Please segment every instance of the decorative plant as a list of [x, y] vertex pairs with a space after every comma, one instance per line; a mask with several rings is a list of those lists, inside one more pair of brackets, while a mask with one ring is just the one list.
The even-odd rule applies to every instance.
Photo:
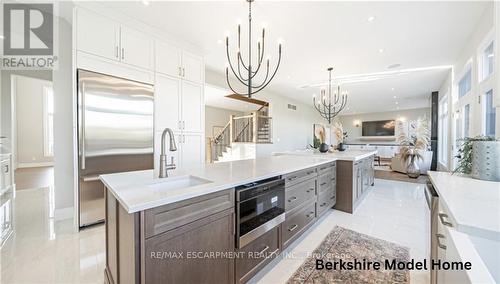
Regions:
[[458, 164], [456, 168], [454, 169], [453, 174], [457, 173], [470, 174], [472, 170], [472, 151], [473, 143], [477, 141], [496, 141], [495, 137], [489, 136], [478, 136], [474, 137], [468, 137], [458, 140], [463, 142], [458, 152], [458, 155], [454, 157], [459, 158]]
[[419, 118], [416, 123], [414, 134], [408, 135], [404, 129], [404, 125], [401, 121], [398, 125], [398, 130], [399, 134], [397, 140], [400, 146], [402, 146], [400, 150], [401, 159], [406, 165], [413, 157], [417, 159], [422, 160], [424, 156], [424, 152], [428, 149], [430, 141], [429, 129], [427, 120]]
[[349, 138], [348, 137], [348, 133], [343, 131], [343, 126], [340, 122], [336, 122], [334, 126], [335, 128], [335, 133], [336, 139], [338, 143], [344, 143], [345, 139]]

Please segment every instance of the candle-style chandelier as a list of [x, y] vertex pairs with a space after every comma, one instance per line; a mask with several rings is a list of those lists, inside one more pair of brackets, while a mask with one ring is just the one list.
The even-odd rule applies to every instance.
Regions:
[[[241, 24], [238, 24], [238, 31], [237, 52], [236, 59], [237, 63], [236, 68], [231, 61], [229, 50], [229, 35], [226, 35], [226, 52], [228, 64], [226, 68], [226, 80], [229, 87], [235, 94], [241, 95], [250, 98], [255, 94], [264, 89], [273, 79], [279, 67], [281, 60], [281, 43], [279, 43], [279, 55], [277, 64], [273, 72], [270, 73], [270, 59], [266, 58], [266, 71], [264, 79], [260, 78], [260, 83], [255, 84], [254, 81], [256, 81], [264, 59], [265, 28], [263, 28], [261, 38], [258, 42], [257, 47], [258, 50], [257, 55], [257, 64], [255, 69], [252, 65], [252, 14], [251, 5], [254, 0], [247, 0], [249, 7], [248, 24], [249, 22], [248, 35], [248, 63], [244, 63], [241, 51]], [[246, 89], [246, 91], [238, 92], [231, 84], [229, 78], [229, 69], [231, 69], [232, 73], [237, 79]]]
[[329, 72], [328, 95], [327, 97], [326, 92], [323, 88], [320, 94], [320, 98], [316, 101], [316, 94], [313, 95], [313, 102], [314, 106], [321, 116], [327, 120], [330, 125], [332, 120], [344, 109], [347, 103], [347, 98], [348, 92], [346, 91], [341, 92], [340, 85], [337, 86], [337, 91], [332, 95], [332, 72], [333, 68], [331, 67], [327, 69]]

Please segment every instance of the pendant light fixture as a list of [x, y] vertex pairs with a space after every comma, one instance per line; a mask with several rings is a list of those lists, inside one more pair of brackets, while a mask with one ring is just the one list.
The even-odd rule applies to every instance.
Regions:
[[[257, 44], [257, 52], [256, 56], [257, 62], [256, 66], [251, 65], [253, 61], [252, 52], [252, 2], [255, 0], [247, 0], [249, 5], [248, 26], [248, 62], [244, 62], [241, 50], [241, 24], [238, 24], [238, 33], [236, 55], [237, 64], [233, 65], [230, 55], [229, 48], [229, 35], [226, 35], [226, 53], [227, 57], [226, 76], [226, 80], [229, 87], [235, 94], [241, 95], [250, 98], [255, 94], [264, 89], [273, 79], [279, 67], [281, 60], [281, 43], [279, 43], [278, 52], [279, 52], [278, 61], [274, 71], [270, 72], [270, 61], [269, 57], [264, 64], [265, 40], [265, 28], [262, 29], [261, 37]], [[246, 90], [242, 91], [237, 91], [235, 87], [231, 85], [229, 77], [229, 69], [236, 78], [239, 83]], [[266, 68], [265, 75], [257, 77], [258, 74], [264, 74], [263, 72], [259, 73], [260, 70]], [[265, 68], [261, 66], [265, 64]]]
[[330, 125], [333, 120], [345, 107], [347, 103], [347, 97], [348, 93], [347, 91], [341, 92], [340, 84], [337, 87], [337, 91], [332, 95], [332, 72], [333, 68], [331, 67], [326, 70], [329, 72], [328, 96], [323, 88], [321, 91], [319, 100], [314, 93], [313, 98], [313, 102], [314, 106], [321, 116], [327, 120]]

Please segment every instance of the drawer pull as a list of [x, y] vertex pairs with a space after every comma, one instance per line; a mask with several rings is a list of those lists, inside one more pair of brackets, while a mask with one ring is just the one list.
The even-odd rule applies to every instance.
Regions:
[[448, 215], [443, 213], [439, 213], [438, 215], [442, 224], [450, 227], [453, 227], [453, 224], [444, 220], [446, 218], [448, 218]]
[[292, 176], [289, 178], [287, 179], [290, 180], [290, 181], [295, 179], [298, 177], [296, 176]]
[[268, 249], [269, 251], [269, 248], [271, 247], [267, 246], [259, 253], [259, 255], [264, 254]]
[[291, 226], [288, 230], [290, 232], [294, 231], [294, 230], [299, 226], [295, 224]]
[[319, 185], [322, 186], [323, 186], [327, 184], [328, 183], [324, 182]]
[[313, 217], [315, 212], [308, 212], [310, 213], [305, 216], [308, 218], [310, 218], [312, 215]]
[[321, 204], [320, 207], [323, 207], [327, 205], [326, 201], [325, 203]]
[[335, 199], [335, 195], [334, 195], [330, 197], [331, 200]]
[[447, 246], [446, 248], [446, 245], [441, 244], [440, 241], [441, 238], [445, 238], [446, 237], [442, 234], [436, 234], [437, 239], [437, 243], [438, 247], [444, 250], [446, 250]]
[[288, 202], [292, 202], [298, 199], [296, 198], [298, 197], [293, 196], [295, 197], [290, 198], [288, 201]]
[[311, 188], [306, 191], [308, 193], [315, 190], [313, 189], [315, 188]]
[[309, 171], [305, 174], [308, 175], [312, 174], [315, 172], [313, 171]]

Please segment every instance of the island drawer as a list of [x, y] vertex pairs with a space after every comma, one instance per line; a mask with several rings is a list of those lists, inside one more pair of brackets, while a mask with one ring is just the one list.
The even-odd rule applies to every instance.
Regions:
[[332, 208], [335, 203], [336, 196], [334, 191], [327, 191], [318, 195], [318, 200], [316, 208], [317, 212], [317, 216], [319, 216], [323, 214], [328, 208]]
[[328, 172], [318, 177], [318, 194], [319, 194], [328, 190], [332, 190], [331, 189], [333, 185], [332, 180], [332, 173], [330, 172]]
[[285, 208], [286, 212], [299, 206], [306, 203], [307, 201], [314, 200], [316, 193], [316, 179], [312, 179], [305, 181], [286, 188], [285, 193]]
[[317, 168], [318, 174], [319, 175], [321, 175], [330, 172], [334, 169], [336, 169], [336, 163], [334, 162], [330, 162], [332, 163], [326, 163], [328, 164], [321, 165]]
[[234, 190], [231, 189], [226, 190], [193, 198], [147, 210], [144, 212], [144, 223], [145, 237], [148, 238], [153, 236], [176, 228], [208, 216], [234, 207]]
[[277, 256], [280, 251], [280, 240], [279, 231], [280, 227], [278, 226], [258, 238], [237, 251], [239, 256], [235, 260], [235, 271], [237, 283], [245, 283], [276, 256]]
[[283, 242], [286, 246], [291, 241], [294, 236], [298, 234], [310, 223], [314, 220], [316, 215], [315, 206], [316, 202], [312, 202], [307, 204], [303, 207], [296, 208], [296, 211], [286, 216], [286, 219], [283, 225]]
[[285, 181], [285, 186], [287, 187], [307, 180], [316, 177], [316, 168], [311, 168], [307, 169], [291, 173], [284, 175]]

